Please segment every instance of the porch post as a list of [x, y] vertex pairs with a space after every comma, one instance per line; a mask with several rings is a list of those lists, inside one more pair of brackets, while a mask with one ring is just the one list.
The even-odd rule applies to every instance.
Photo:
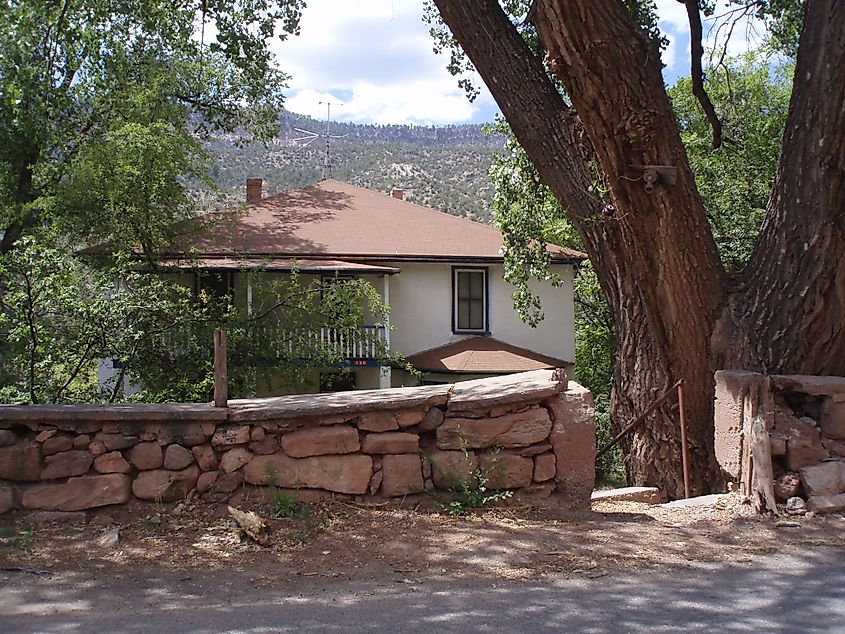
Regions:
[[[384, 389], [392, 387], [391, 367], [382, 365], [379, 369], [379, 388]], [[386, 273], [383, 278], [384, 279], [383, 288], [383, 303], [388, 306], [390, 301], [389, 294], [389, 282], [390, 276]], [[388, 350], [390, 350], [390, 314], [385, 315], [385, 342]]]

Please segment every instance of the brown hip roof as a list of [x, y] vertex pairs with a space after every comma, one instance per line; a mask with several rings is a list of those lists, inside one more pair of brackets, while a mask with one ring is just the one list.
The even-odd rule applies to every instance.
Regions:
[[471, 336], [448, 344], [413, 354], [405, 358], [411, 365], [419, 370], [430, 372], [468, 373], [479, 374], [514, 373], [532, 370], [547, 369], [570, 366], [571, 362], [544, 355], [486, 336]]

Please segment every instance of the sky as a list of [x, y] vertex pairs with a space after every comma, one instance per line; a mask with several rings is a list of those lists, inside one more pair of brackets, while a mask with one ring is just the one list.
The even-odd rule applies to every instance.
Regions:
[[[479, 77], [474, 82], [483, 89], [481, 95], [471, 104], [446, 69], [448, 58], [434, 53], [432, 40], [422, 19], [423, 0], [309, 0], [301, 22], [301, 35], [272, 45], [280, 67], [291, 76], [287, 90], [286, 108], [324, 121], [330, 108], [332, 121], [385, 124], [442, 125], [491, 122], [498, 109]], [[671, 43], [663, 54], [665, 82], [672, 84], [681, 76], [689, 75], [689, 37], [685, 7], [676, 0], [657, 0], [661, 28]], [[754, 25], [744, 20], [737, 25], [728, 44], [728, 52], [736, 55], [755, 41]], [[724, 42], [724, 32], [705, 25], [705, 37], [709, 43]]]

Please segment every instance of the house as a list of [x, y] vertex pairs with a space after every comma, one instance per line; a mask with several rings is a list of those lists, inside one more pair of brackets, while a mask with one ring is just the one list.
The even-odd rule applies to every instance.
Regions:
[[[574, 324], [573, 275], [584, 254], [551, 245], [552, 269], [562, 280], [562, 287], [540, 282], [534, 287], [541, 297], [546, 318], [536, 329], [522, 323], [512, 306], [512, 287], [503, 280], [502, 234], [491, 227], [405, 201], [401, 189], [386, 195], [330, 179], [272, 196], [263, 196], [261, 179], [247, 180], [247, 207], [222, 230], [199, 232], [180, 243], [179, 251], [160, 253], [163, 265], [182, 269], [197, 282], [213, 273], [214, 282], [248, 303], [252, 300], [249, 269], [260, 269], [269, 274], [285, 275], [295, 268], [304, 281], [317, 276], [359, 276], [373, 283], [391, 309], [388, 328], [371, 327], [372, 334], [406, 357], [427, 381], [447, 381], [569, 365], [574, 359]], [[379, 367], [373, 355], [359, 346], [349, 357], [354, 389], [380, 388], [410, 384], [413, 378], [403, 369]]]

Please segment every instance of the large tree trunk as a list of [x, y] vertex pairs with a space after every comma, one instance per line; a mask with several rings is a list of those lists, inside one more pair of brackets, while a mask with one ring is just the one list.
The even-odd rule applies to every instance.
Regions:
[[[695, 493], [704, 493], [721, 482], [713, 453], [712, 396], [714, 370], [723, 367], [770, 368], [760, 344], [772, 345], [771, 338], [755, 329], [765, 319], [770, 334], [783, 336], [791, 321], [777, 314], [787, 288], [771, 289], [775, 276], [789, 281], [790, 273], [776, 270], [786, 239], [781, 229], [764, 229], [761, 249], [774, 260], [763, 266], [764, 253], [755, 254], [755, 266], [769, 267], [736, 288], [724, 275], [662, 82], [658, 52], [616, 0], [548, 0], [537, 3], [536, 23], [548, 53], [549, 66], [562, 81], [578, 115], [568, 108], [495, 0], [434, 1], [444, 20], [486, 82], [512, 128], [548, 186], [556, 194], [580, 232], [613, 311], [619, 333], [613, 409], [616, 428], [643, 411], [662, 390], [679, 378], [685, 379]], [[682, 494], [677, 416], [668, 406], [661, 409], [624, 445], [629, 478], [635, 484], [658, 484], [672, 497]], [[832, 314], [820, 319], [818, 310], [803, 322], [807, 328], [785, 335], [800, 350], [802, 337], [833, 336], [840, 351], [844, 276], [826, 275], [806, 258], [795, 260], [807, 269], [808, 284], [815, 280], [814, 297], [839, 298]], [[809, 236], [837, 234], [825, 243], [837, 247], [829, 256], [838, 271], [842, 265], [842, 183], [821, 205], [827, 210], [827, 223], [800, 216], [793, 222], [817, 224]], [[842, 59], [827, 66], [828, 73], [817, 81], [839, 105], [831, 104], [825, 116], [841, 119], [842, 77], [833, 77]], [[677, 169], [676, 184], [658, 183], [651, 193], [645, 189], [641, 165], [670, 165]], [[600, 201], [587, 192], [595, 177], [589, 163], [593, 157], [601, 168], [610, 200]], [[819, 172], [841, 171], [841, 138], [827, 144], [829, 161]], [[777, 192], [785, 187], [781, 176], [769, 215], [796, 215]], [[819, 127], [797, 127], [807, 152], [818, 143]], [[838, 37], [834, 18], [831, 26], [812, 47], [824, 46]], [[769, 308], [749, 307], [745, 298], [756, 296]], [[805, 107], [812, 107], [814, 97], [804, 96]]]

